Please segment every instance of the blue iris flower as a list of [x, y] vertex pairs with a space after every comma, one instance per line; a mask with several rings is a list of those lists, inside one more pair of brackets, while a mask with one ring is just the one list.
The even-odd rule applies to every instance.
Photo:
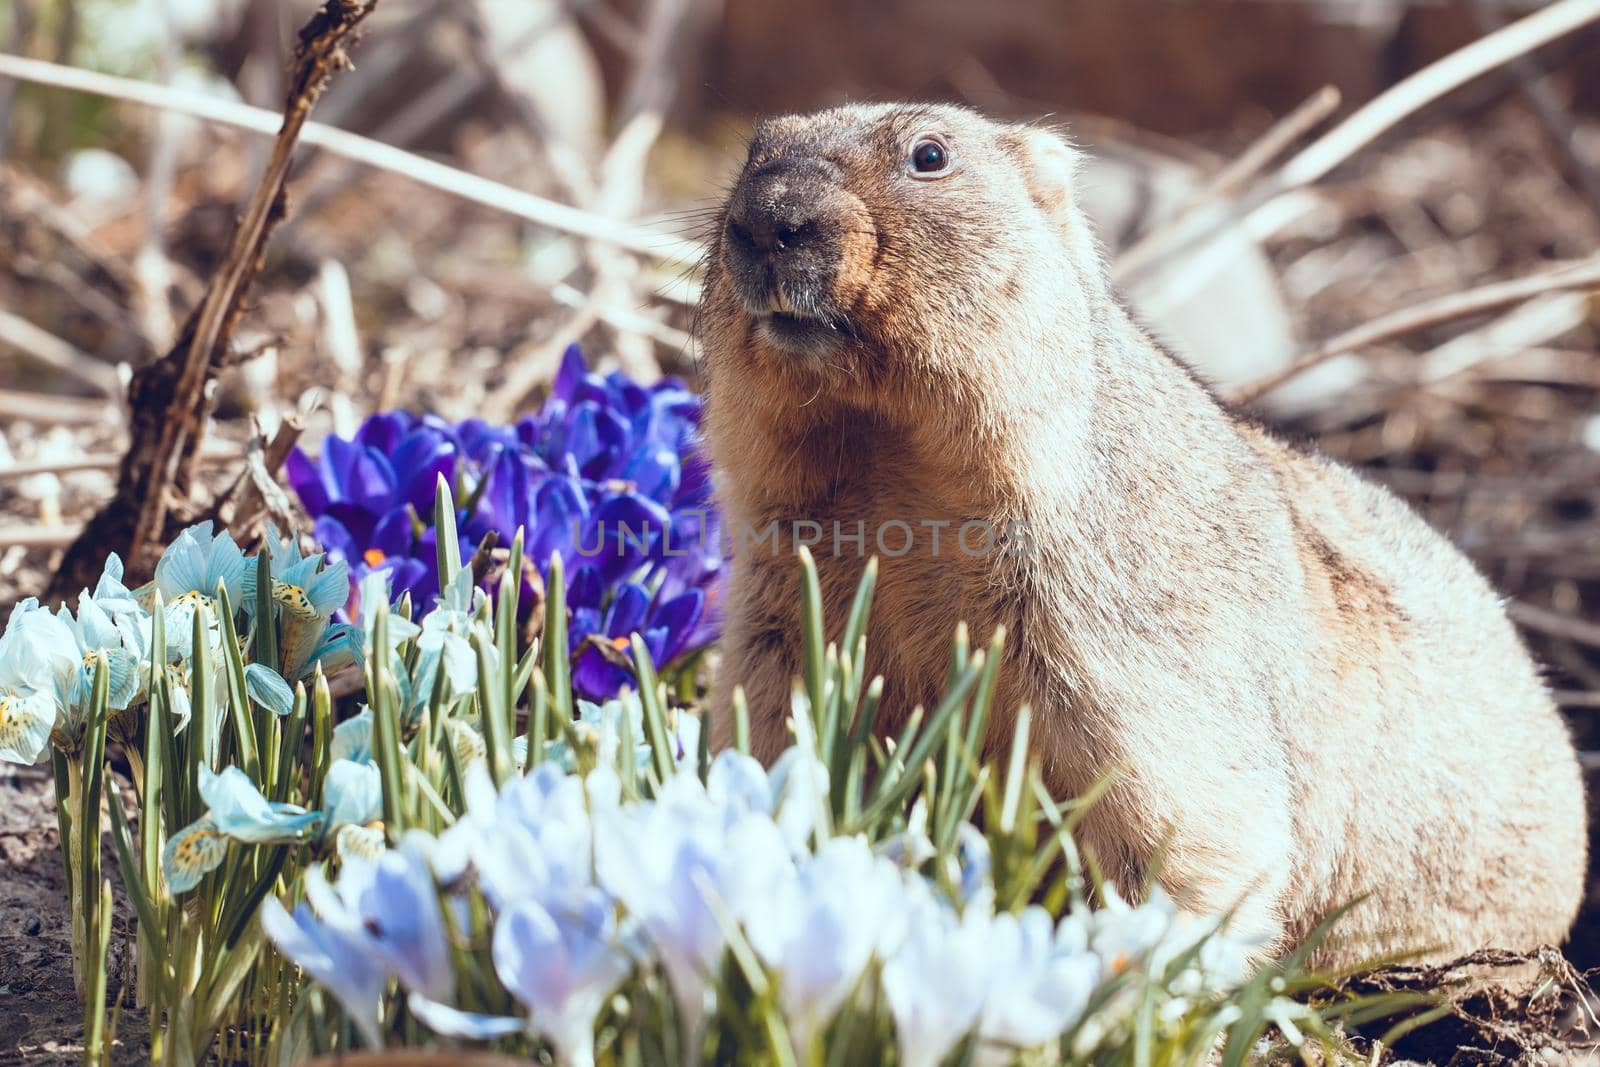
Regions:
[[30, 598], [16, 605], [0, 643], [0, 760], [25, 764], [35, 763], [44, 755], [53, 730], [67, 719], [72, 708], [71, 695], [78, 683], [80, 666], [73, 632], [66, 623]]
[[553, 552], [562, 554], [568, 579], [569, 636], [576, 688], [585, 697], [604, 701], [633, 680], [616, 661], [633, 633], [640, 633], [658, 666], [693, 654], [716, 640], [721, 626], [717, 593], [724, 568], [707, 462], [698, 451], [701, 399], [673, 379], [645, 387], [620, 374], [589, 373], [576, 345], [566, 351], [549, 396], [539, 411], [505, 428], [470, 419], [456, 425], [397, 412], [375, 414], [348, 440], [330, 436], [316, 460], [297, 450], [288, 460], [288, 478], [316, 523], [314, 533], [333, 558], [348, 562], [354, 582], [375, 569], [388, 573], [393, 596], [409, 591], [421, 608], [438, 595], [435, 530], [431, 525], [435, 479], [442, 474], [455, 485], [463, 560], [491, 532], [505, 545], [523, 529], [526, 555], [544, 568]]
[[165, 605], [165, 629], [169, 649], [184, 657], [192, 656], [192, 621], [195, 613], [202, 605], [210, 610], [214, 622], [218, 608], [216, 594], [219, 586], [225, 587], [230, 601], [235, 607], [239, 605], [246, 573], [251, 565], [228, 532], [213, 532], [213, 522], [207, 521], [184, 530], [164, 552], [155, 570], [154, 585]]

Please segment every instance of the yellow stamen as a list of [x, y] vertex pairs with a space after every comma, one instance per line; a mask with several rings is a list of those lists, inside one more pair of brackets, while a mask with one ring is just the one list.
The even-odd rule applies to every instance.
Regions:
[[379, 548], [374, 547], [366, 550], [363, 554], [363, 559], [369, 567], [377, 567], [386, 562], [387, 557], [385, 552]]

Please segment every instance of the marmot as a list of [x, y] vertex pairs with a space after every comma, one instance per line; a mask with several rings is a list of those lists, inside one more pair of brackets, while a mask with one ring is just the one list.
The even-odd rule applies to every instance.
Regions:
[[[880, 580], [869, 633], [869, 669], [885, 677], [885, 729], [938, 698], [957, 621], [968, 623], [975, 645], [1003, 625], [1008, 638], [988, 748], [1006, 752], [1016, 708], [1032, 708], [1034, 748], [1050, 789], [1065, 798], [1120, 769], [1080, 834], [1118, 886], [1139, 892], [1149, 872], [1190, 909], [1234, 913], [1235, 929], [1275, 952], [1295, 947], [1333, 910], [1366, 894], [1316, 958], [1331, 965], [1407, 949], [1443, 956], [1487, 946], [1520, 949], [1564, 939], [1580, 902], [1587, 849], [1581, 780], [1570, 736], [1497, 597], [1468, 561], [1396, 498], [1334, 462], [1290, 447], [1223, 407], [1189, 369], [1143, 334], [1112, 293], [1096, 242], [1073, 200], [1076, 151], [1052, 132], [947, 106], [872, 105], [760, 121], [710, 249], [700, 322], [708, 396], [706, 435], [727, 530], [784, 533], [768, 542], [737, 533], [713, 726], [727, 743], [732, 686], [747, 690], [755, 754], [769, 760], [784, 748], [800, 641], [794, 540], [813, 541], [830, 623], [840, 627], [868, 555], [880, 554]], [[983, 550], [1005, 531], [1026, 531], [1025, 550]]]

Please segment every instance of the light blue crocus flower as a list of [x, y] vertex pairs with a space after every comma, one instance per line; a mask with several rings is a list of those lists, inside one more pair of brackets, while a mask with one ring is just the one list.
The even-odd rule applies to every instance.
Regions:
[[439, 1036], [485, 1041], [497, 1039], [526, 1031], [530, 1028], [526, 1020], [517, 1017], [468, 1012], [427, 998], [413, 992], [408, 998], [407, 1004], [410, 1014]]
[[154, 585], [166, 606], [165, 628], [169, 647], [180, 656], [192, 655], [193, 616], [201, 606], [217, 611], [216, 592], [219, 585], [225, 588], [232, 604], [240, 604], [244, 578], [249, 566], [242, 552], [227, 532], [214, 533], [212, 522], [206, 521], [184, 530], [164, 552], [156, 567]]
[[632, 968], [631, 960], [616, 944], [616, 919], [613, 902], [601, 890], [590, 888], [554, 911], [535, 900], [523, 900], [498, 917], [491, 951], [497, 975], [511, 995], [528, 1008], [534, 1028], [548, 1037], [555, 1049], [558, 1063], [570, 1067], [591, 1067], [594, 1063], [593, 1030], [599, 1010]]
[[464, 783], [468, 812], [440, 837], [432, 858], [435, 871], [447, 885], [472, 868], [485, 895], [494, 909], [503, 911], [522, 899], [563, 900], [593, 883], [591, 844], [595, 836], [581, 779], [561, 773], [552, 763], [541, 763], [530, 775], [513, 777], [497, 796], [485, 766], [480, 762], [466, 767]]
[[371, 1049], [383, 1047], [379, 1018], [382, 996], [389, 974], [382, 958], [372, 951], [366, 932], [346, 921], [342, 912], [337, 919], [319, 918], [306, 903], [298, 904], [291, 915], [275, 897], [264, 900], [260, 917], [263, 931], [285, 957], [295, 963], [334, 995]]
[[69, 697], [78, 680], [79, 666], [74, 633], [66, 623], [30, 598], [16, 605], [0, 644], [0, 760], [25, 764], [36, 763], [45, 753], [55, 726], [72, 727], [68, 719], [72, 706]]
[[372, 862], [358, 857], [346, 858], [338, 882], [330, 885], [318, 866], [306, 873], [305, 894], [322, 920], [339, 927], [359, 929], [365, 935], [368, 951], [377, 956], [408, 990], [421, 993], [430, 1000], [448, 1002], [454, 996], [455, 978], [438, 895], [421, 839], [409, 834], [398, 849], [388, 850]]
[[660, 958], [678, 1006], [687, 1039], [693, 1040], [703, 1019], [708, 980], [719, 965], [726, 948], [726, 933], [713, 902], [717, 902], [737, 916], [759, 908], [762, 900], [768, 901], [791, 862], [788, 847], [770, 816], [743, 811], [742, 793], [729, 791], [740, 803], [725, 806], [714, 803], [694, 773], [677, 773], [667, 780], [654, 803], [600, 809], [595, 812], [595, 870], [599, 885], [622, 902], [645, 940]]
[[986, 1067], [1013, 1063], [1019, 1050], [1035, 1048], [1058, 1037], [1080, 1020], [1102, 973], [1101, 957], [1087, 950], [1087, 934], [1081, 917], [1068, 915], [1058, 929], [1047, 912], [1035, 905], [1020, 914], [1004, 913], [996, 915], [989, 928], [988, 949], [994, 976], [980, 1016], [977, 1063]]

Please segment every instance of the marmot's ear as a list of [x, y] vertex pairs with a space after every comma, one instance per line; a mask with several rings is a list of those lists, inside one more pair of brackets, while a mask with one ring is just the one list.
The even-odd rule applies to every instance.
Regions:
[[1017, 126], [1010, 131], [1010, 145], [1022, 170], [1027, 191], [1041, 212], [1067, 244], [1072, 255], [1080, 262], [1087, 264], [1099, 263], [1100, 256], [1091, 228], [1078, 207], [1073, 192], [1081, 159], [1080, 153], [1054, 132], [1038, 126]]
[[1011, 140], [1022, 168], [1026, 185], [1031, 197], [1047, 216], [1060, 219], [1063, 223], [1070, 221], [1060, 213], [1072, 206], [1072, 191], [1079, 164], [1079, 154], [1060, 136], [1046, 128], [1034, 126], [1018, 126], [1011, 131]]

